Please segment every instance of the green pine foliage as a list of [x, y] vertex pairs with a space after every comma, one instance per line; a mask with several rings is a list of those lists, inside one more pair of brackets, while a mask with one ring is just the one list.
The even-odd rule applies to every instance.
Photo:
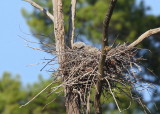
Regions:
[[[63, 99], [62, 95], [58, 96], [54, 94], [53, 94], [49, 97], [47, 97], [49, 93], [48, 94], [49, 90], [45, 90], [47, 91], [43, 93], [32, 102], [26, 106], [21, 108], [18, 108], [23, 104], [24, 104], [30, 100], [31, 99], [52, 81], [50, 80], [45, 80], [41, 77], [39, 81], [37, 83], [31, 84], [26, 87], [22, 86], [21, 81], [20, 83], [19, 77], [18, 75], [14, 77], [9, 73], [8, 72], [4, 72], [0, 79], [0, 114], [41, 114], [63, 114], [65, 113], [64, 98]], [[54, 100], [52, 103], [48, 104], [50, 101]], [[44, 108], [44, 107], [47, 103], [48, 105]], [[55, 100], [53, 99], [56, 98]], [[48, 89], [50, 89], [49, 87]]]
[[[52, 81], [50, 80], [44, 80], [41, 75], [40, 77], [39, 75], [39, 81], [35, 83], [27, 85], [28, 86], [22, 86], [19, 75], [13, 77], [10, 73], [7, 72], [3, 73], [0, 79], [0, 114], [49, 114], [65, 114], [65, 108], [64, 99], [63, 95], [60, 95], [52, 94], [48, 98], [49, 92], [51, 88], [49, 88], [25, 107], [19, 108], [22, 104], [24, 104], [30, 100], [45, 87]], [[120, 105], [120, 107], [123, 112], [123, 114], [130, 114], [128, 113], [134, 114], [141, 113], [143, 114], [143, 110], [141, 106], [138, 103], [134, 102], [130, 99], [123, 95], [120, 94], [116, 96], [117, 101]], [[103, 97], [101, 98], [103, 106], [102, 104], [103, 113], [112, 114], [118, 114], [119, 112], [117, 109], [116, 104], [115, 104], [111, 94], [110, 93]], [[152, 108], [151, 106], [152, 112], [157, 112], [157, 110], [153, 105]], [[94, 110], [92, 106], [91, 114], [94, 114]], [[159, 102], [157, 102], [157, 107], [159, 106]], [[94, 97], [93, 93], [92, 95], [91, 93], [91, 97]], [[46, 106], [45, 108], [43, 107]]]

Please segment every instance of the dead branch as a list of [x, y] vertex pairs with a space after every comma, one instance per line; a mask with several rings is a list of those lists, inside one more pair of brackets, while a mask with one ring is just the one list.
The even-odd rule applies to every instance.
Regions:
[[75, 22], [74, 24], [75, 20], [76, 12], [76, 4], [77, 0], [73, 0], [71, 1], [70, 10], [69, 22], [68, 35], [68, 39], [66, 39], [67, 46], [71, 48], [72, 48], [72, 46], [74, 42], [75, 27]]
[[55, 82], [52, 82], [48, 85], [35, 96], [25, 104], [20, 106], [19, 108], [21, 108], [27, 105], [40, 95], [42, 93]]
[[33, 6], [38, 9], [45, 14], [54, 22], [54, 17], [49, 11], [45, 9], [41, 6], [33, 1], [29, 0], [23, 0], [29, 3]]
[[129, 49], [134, 47], [144, 40], [146, 38], [147, 38], [152, 35], [160, 32], [160, 28], [154, 28], [156, 29], [151, 29], [142, 34], [140, 37], [128, 46], [127, 45], [127, 49], [128, 47]]

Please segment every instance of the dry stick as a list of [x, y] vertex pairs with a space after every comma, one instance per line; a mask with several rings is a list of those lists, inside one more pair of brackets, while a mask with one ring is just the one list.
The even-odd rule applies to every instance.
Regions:
[[[55, 97], [54, 99], [49, 102], [50, 103], [45, 104], [45, 105], [42, 110], [44, 110], [49, 104], [53, 103], [56, 99]], [[58, 96], [62, 95], [60, 94], [62, 93], [58, 93]]]
[[54, 81], [52, 82], [48, 85], [35, 96], [25, 104], [20, 106], [19, 108], [21, 108], [27, 105], [31, 102], [36, 98], [49, 87], [54, 83]]
[[74, 42], [75, 27], [75, 23], [76, 9], [76, 4], [77, 0], [73, 0], [71, 1], [70, 10], [69, 22], [68, 35], [67, 33], [68, 37], [66, 40], [67, 46], [71, 48], [72, 48], [72, 46]]
[[150, 109], [149, 111], [147, 107], [145, 107], [145, 106], [142, 102], [140, 98], [138, 98], [139, 103], [142, 107], [144, 109], [144, 113], [147, 114], [148, 114], [145, 109], [146, 108], [151, 114]]
[[44, 52], [48, 52], [50, 51], [39, 48], [32, 47], [27, 44], [26, 47], [36, 50], [42, 51]]
[[109, 88], [110, 91], [116, 104], [119, 111], [120, 113], [121, 111], [121, 110], [116, 99], [114, 94], [111, 88], [111, 86], [107, 78], [105, 78], [108, 84]]
[[45, 14], [54, 22], [54, 16], [47, 10], [42, 7], [38, 4], [33, 1], [29, 0], [23, 0], [29, 3], [33, 6], [38, 9]]
[[147, 38], [152, 35], [160, 32], [160, 26], [159, 28], [151, 29], [142, 34], [140, 37], [128, 46], [129, 49], [134, 47], [144, 40], [146, 38]]
[[109, 8], [107, 13], [103, 24], [104, 24], [103, 28], [103, 32], [102, 47], [102, 53], [99, 63], [98, 70], [99, 74], [98, 76], [99, 80], [98, 80], [96, 85], [97, 89], [96, 93], [95, 94], [95, 100], [94, 105], [96, 113], [96, 114], [100, 114], [102, 113], [100, 101], [101, 94], [102, 88], [102, 83], [101, 81], [103, 77], [104, 73], [104, 68], [103, 70], [106, 56], [105, 55], [106, 51], [105, 49], [108, 45], [108, 30], [110, 21], [113, 11], [114, 8], [116, 4], [117, 0], [111, 0]]
[[90, 114], [90, 93], [89, 91], [87, 98], [87, 108], [86, 106], [87, 110], [86, 108], [86, 114]]

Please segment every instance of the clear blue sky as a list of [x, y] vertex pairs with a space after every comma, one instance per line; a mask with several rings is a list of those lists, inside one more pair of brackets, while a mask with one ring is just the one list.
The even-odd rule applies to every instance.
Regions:
[[[32, 6], [31, 6], [27, 3], [21, 0], [9, 0], [11, 1], [2, 0], [0, 6], [0, 54], [0, 76], [5, 71], [11, 72], [13, 75], [20, 74], [23, 84], [30, 83], [37, 81], [38, 77], [38, 74], [42, 74], [44, 78], [49, 78], [49, 74], [44, 71], [41, 72], [40, 70], [43, 66], [44, 65], [39, 65], [28, 67], [27, 66], [27, 65], [35, 63], [43, 62], [44, 61], [40, 59], [47, 58], [51, 58], [51, 56], [50, 55], [43, 52], [38, 51], [30, 49], [25, 46], [26, 42], [17, 36], [19, 35], [25, 37], [33, 41], [37, 41], [36, 39], [31, 36], [26, 36], [23, 32], [30, 34], [29, 28], [28, 27], [24, 19], [21, 14], [21, 8], [23, 7], [27, 9], [32, 10]], [[152, 10], [147, 13], [151, 13], [155, 15], [160, 15], [160, 0], [145, 0], [146, 4], [146, 5], [151, 6]], [[39, 47], [39, 45], [31, 45], [34, 47]], [[137, 0], [137, 2], [141, 1], [142, 0]]]

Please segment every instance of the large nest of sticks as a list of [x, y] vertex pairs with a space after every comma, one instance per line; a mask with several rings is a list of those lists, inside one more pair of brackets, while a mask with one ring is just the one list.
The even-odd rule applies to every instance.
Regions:
[[[122, 95], [128, 97], [131, 101], [131, 99], [135, 101], [141, 105], [145, 112], [149, 110], [142, 101], [141, 96], [137, 95], [144, 90], [148, 90], [153, 89], [154, 86], [148, 83], [145, 83], [144, 79], [139, 75], [142, 71], [143, 67], [141, 67], [140, 61], [145, 59], [136, 56], [139, 50], [135, 47], [131, 45], [127, 46], [127, 44], [118, 45], [114, 47], [106, 48], [106, 52], [105, 54], [106, 58], [104, 62], [104, 74], [102, 79], [99, 79], [99, 65], [102, 54], [100, 50], [94, 47], [87, 45], [83, 43], [79, 43], [84, 45], [75, 45], [72, 49], [66, 48], [63, 53], [57, 53], [54, 49], [48, 50], [40, 50], [50, 53], [54, 55], [54, 58], [50, 59], [44, 59], [48, 61], [45, 66], [41, 70], [45, 68], [48, 65], [53, 65], [48, 71], [53, 73], [54, 79], [52, 82], [32, 99], [24, 105], [20, 106], [22, 107], [28, 104], [47, 88], [56, 83], [51, 89], [49, 95], [53, 93], [59, 93], [57, 94], [63, 93], [63, 89], [65, 89], [66, 97], [67, 102], [71, 102], [74, 100], [79, 107], [83, 111], [89, 110], [90, 106], [89, 104], [93, 102], [91, 96], [93, 92], [97, 91], [96, 85], [97, 81], [102, 80], [102, 89], [103, 95], [110, 95], [114, 101], [120, 112], [121, 110], [117, 98], [118, 95]], [[63, 62], [59, 64], [58, 60], [61, 55], [64, 59], [65, 58]], [[41, 49], [30, 47], [34, 49], [39, 50]], [[78, 42], [74, 44], [79, 44]], [[56, 64], [58, 64], [58, 69]], [[137, 93], [138, 91], [138, 94], [134, 94]], [[47, 44], [42, 44], [45, 45]]]
[[[55, 77], [62, 77], [63, 81], [62, 82], [59, 86], [53, 87], [53, 91], [52, 92], [56, 91], [58, 88], [62, 87], [69, 88], [70, 92], [66, 95], [68, 96], [66, 100], [70, 100], [74, 99], [73, 96], [76, 97], [74, 98], [79, 97], [80, 101], [77, 101], [77, 104], [81, 104], [82, 107], [86, 107], [90, 100], [88, 100], [90, 96], [91, 91], [94, 90], [91, 88], [96, 88], [96, 83], [98, 79], [99, 72], [98, 71], [98, 67], [101, 55], [101, 51], [90, 46], [87, 46], [90, 48], [84, 48], [86, 47], [81, 48], [69, 49], [69, 48], [65, 50], [64, 57], [65, 55], [65, 60], [64, 62], [60, 64], [64, 67], [63, 68], [58, 70], [59, 71], [55, 73]], [[141, 58], [136, 58], [137, 50], [136, 48], [128, 48], [126, 44], [122, 44], [124, 45], [117, 45], [116, 47], [106, 51], [106, 55], [104, 71], [104, 76], [102, 80], [103, 81], [102, 90], [108, 92], [110, 92], [114, 99], [114, 100], [116, 100], [114, 94], [116, 94], [116, 91], [114, 91], [114, 88], [118, 88], [120, 90], [118, 94], [120, 94], [124, 93], [125, 95], [137, 100], [137, 98], [131, 94], [130, 94], [137, 86], [141, 82], [141, 78], [139, 77], [135, 71], [140, 71], [141, 73], [141, 68], [139, 64], [139, 61], [143, 59]], [[130, 91], [128, 96], [125, 92], [127, 88], [129, 92]], [[115, 101], [117, 103], [116, 104], [118, 108], [118, 104], [117, 101]], [[71, 96], [73, 97], [68, 97]]]

